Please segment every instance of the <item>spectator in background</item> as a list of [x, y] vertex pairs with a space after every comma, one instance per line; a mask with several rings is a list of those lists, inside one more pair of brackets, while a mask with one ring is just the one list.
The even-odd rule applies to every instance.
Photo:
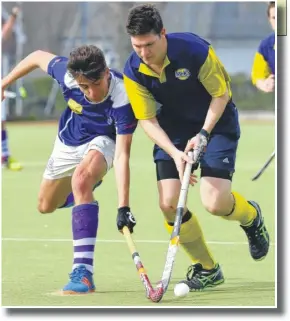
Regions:
[[[7, 114], [5, 102], [2, 102], [2, 107], [1, 105], [2, 113], [2, 166], [14, 171], [17, 171], [22, 169], [22, 165], [12, 157], [11, 157], [8, 145], [8, 138], [6, 124], [6, 114]], [[11, 14], [7, 21], [6, 21], [2, 27], [2, 42], [6, 41], [11, 37], [14, 25], [15, 25], [16, 20], [19, 13], [19, 8], [17, 7], [13, 7]]]
[[271, 1], [268, 5], [267, 12], [268, 19], [272, 27], [273, 31], [269, 36], [262, 40], [255, 55], [254, 61], [252, 69], [252, 81], [255, 86], [260, 90], [267, 93], [269, 92], [273, 92], [275, 87], [275, 35], [276, 23], [275, 2]]

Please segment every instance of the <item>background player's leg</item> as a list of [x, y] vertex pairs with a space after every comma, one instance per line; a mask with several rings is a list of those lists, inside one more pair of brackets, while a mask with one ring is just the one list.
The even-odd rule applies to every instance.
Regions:
[[8, 161], [8, 157], [10, 156], [9, 148], [8, 147], [8, 137], [7, 130], [5, 125], [5, 121], [2, 121], [1, 127], [2, 129], [2, 136], [1, 134], [2, 140], [1, 139], [2, 147], [2, 165], [6, 165]]
[[11, 157], [9, 148], [8, 137], [8, 132], [6, 126], [6, 122], [4, 121], [2, 121], [2, 128], [1, 134], [2, 154], [2, 166], [6, 166], [9, 169], [14, 171], [18, 171], [22, 169], [23, 168], [21, 164], [15, 159], [12, 157]]
[[14, 171], [18, 171], [22, 169], [23, 168], [21, 164], [10, 155], [9, 145], [8, 138], [8, 133], [6, 125], [7, 113], [7, 109], [6, 109], [8, 102], [7, 100], [3, 100], [1, 104], [1, 124], [2, 134], [1, 132], [2, 141], [1, 139], [2, 145], [2, 166], [4, 166], [9, 169]]

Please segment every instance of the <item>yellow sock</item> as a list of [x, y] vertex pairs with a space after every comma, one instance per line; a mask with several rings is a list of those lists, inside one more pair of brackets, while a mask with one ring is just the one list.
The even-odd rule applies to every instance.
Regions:
[[[212, 269], [216, 264], [205, 242], [203, 234], [196, 216], [192, 215], [190, 219], [184, 223], [181, 224], [180, 233], [180, 244], [190, 258], [193, 264], [198, 263], [202, 264], [203, 268], [208, 269]], [[170, 225], [165, 220], [165, 225], [167, 230], [171, 234], [174, 227]]]
[[235, 200], [235, 206], [234, 210], [230, 215], [222, 216], [223, 219], [230, 220], [239, 221], [241, 225], [246, 226], [250, 226], [256, 217], [257, 216], [257, 212], [255, 208], [247, 202], [247, 201], [243, 196], [236, 192], [232, 192], [232, 194]]

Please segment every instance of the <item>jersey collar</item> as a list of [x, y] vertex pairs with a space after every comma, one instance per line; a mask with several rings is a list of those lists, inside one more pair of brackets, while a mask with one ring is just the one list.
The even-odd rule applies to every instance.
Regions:
[[144, 74], [148, 76], [155, 77], [159, 79], [160, 79], [161, 82], [165, 82], [166, 80], [165, 72], [165, 68], [170, 64], [170, 61], [167, 55], [166, 56], [164, 60], [160, 75], [159, 75], [151, 69], [145, 64], [142, 62], [140, 62], [139, 68], [138, 70], [139, 72]]

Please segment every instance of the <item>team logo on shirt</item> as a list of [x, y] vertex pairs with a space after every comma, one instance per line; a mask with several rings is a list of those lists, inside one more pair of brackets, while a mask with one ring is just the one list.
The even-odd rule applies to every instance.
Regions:
[[185, 68], [181, 68], [175, 71], [175, 77], [179, 79], [180, 80], [185, 80], [189, 78], [191, 74], [189, 70]]
[[107, 119], [107, 123], [110, 125], [114, 124], [113, 123], [113, 121], [112, 117], [108, 117]]
[[68, 105], [71, 110], [75, 113], [77, 114], [81, 114], [82, 112], [83, 107], [75, 101], [73, 99], [69, 99], [68, 101]]

